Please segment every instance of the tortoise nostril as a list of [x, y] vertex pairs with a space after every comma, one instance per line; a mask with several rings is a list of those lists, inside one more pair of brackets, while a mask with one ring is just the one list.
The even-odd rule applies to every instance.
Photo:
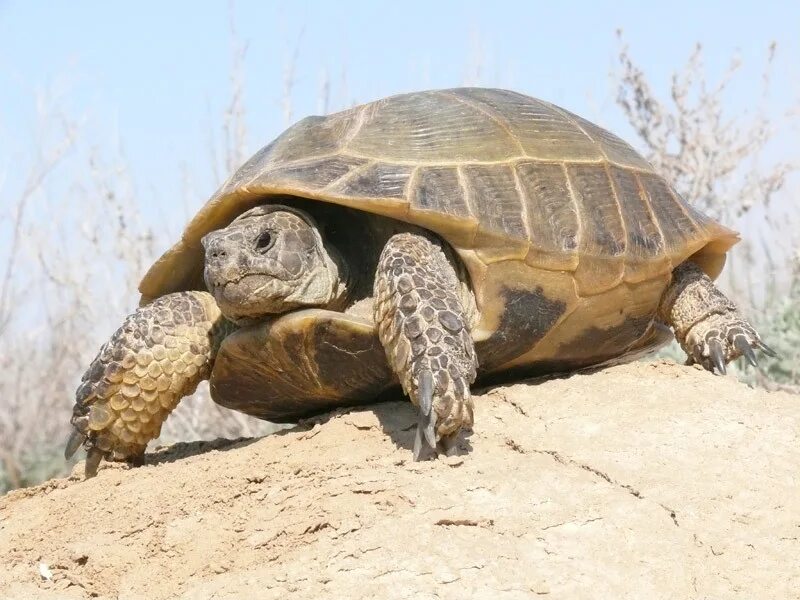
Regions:
[[207, 253], [207, 257], [214, 259], [222, 259], [227, 257], [227, 253], [225, 249], [217, 246], [209, 249]]

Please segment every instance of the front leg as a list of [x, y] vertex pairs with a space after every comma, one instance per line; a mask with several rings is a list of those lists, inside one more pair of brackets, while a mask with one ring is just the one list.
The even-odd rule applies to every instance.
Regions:
[[776, 356], [775, 352], [763, 342], [751, 324], [741, 316], [736, 307], [713, 283], [709, 277], [694, 263], [686, 261], [674, 269], [672, 281], [664, 294], [659, 307], [659, 317], [673, 328], [677, 340], [688, 356], [687, 364], [699, 363], [707, 370], [725, 374], [727, 363], [743, 355], [751, 365], [756, 366], [755, 347], [769, 356]]
[[194, 392], [199, 382], [208, 378], [219, 344], [231, 325], [223, 319], [212, 296], [205, 292], [191, 291], [166, 295], [139, 309], [127, 317], [122, 325], [102, 348], [87, 370], [77, 391], [71, 422], [74, 428], [64, 452], [68, 459], [82, 443], [87, 448], [86, 477], [93, 477], [102, 458], [142, 462], [145, 448], [149, 441], [159, 436], [162, 424], [181, 398]]
[[421, 411], [413, 456], [418, 460], [436, 449], [447, 450], [461, 429], [470, 427], [474, 421], [470, 384], [475, 380], [477, 362], [470, 330], [470, 317], [465, 306], [475, 306], [465, 295], [470, 293], [462, 285], [452, 264], [439, 243], [421, 234], [404, 233], [393, 236], [387, 243], [379, 260], [375, 281], [374, 319], [390, 365], [398, 376], [404, 391]]

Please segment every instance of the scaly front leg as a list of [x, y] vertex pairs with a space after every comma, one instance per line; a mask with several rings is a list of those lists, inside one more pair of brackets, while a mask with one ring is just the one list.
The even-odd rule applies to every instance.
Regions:
[[66, 446], [65, 455], [68, 459], [82, 443], [87, 448], [86, 477], [94, 476], [102, 458], [142, 463], [144, 450], [149, 441], [159, 436], [162, 424], [181, 398], [194, 392], [199, 382], [209, 377], [215, 354], [230, 325], [222, 316], [212, 296], [205, 292], [191, 291], [166, 295], [139, 309], [127, 317], [122, 325], [102, 348], [87, 370], [77, 391], [71, 422], [74, 428]]
[[461, 428], [470, 427], [474, 421], [470, 384], [475, 380], [477, 364], [470, 328], [470, 316], [465, 308], [469, 292], [462, 285], [453, 266], [438, 243], [421, 234], [404, 233], [393, 236], [387, 243], [380, 258], [375, 279], [375, 322], [390, 365], [397, 374], [404, 390], [421, 412], [413, 455], [417, 461], [437, 448], [447, 451]]

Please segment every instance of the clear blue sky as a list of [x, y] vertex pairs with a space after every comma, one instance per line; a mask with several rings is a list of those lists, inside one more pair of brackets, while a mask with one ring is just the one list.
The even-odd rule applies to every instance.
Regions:
[[[331, 109], [407, 90], [458, 85], [468, 81], [513, 88], [560, 104], [630, 137], [616, 108], [609, 73], [615, 68], [616, 28], [622, 28], [633, 53], [652, 80], [666, 87], [670, 73], [684, 63], [696, 42], [703, 42], [709, 74], [719, 76], [736, 52], [744, 59], [746, 76], [740, 85], [755, 85], [771, 41], [779, 42], [773, 96], [777, 109], [800, 94], [800, 2], [596, 2], [404, 1], [386, 2], [235, 2], [233, 14], [239, 40], [247, 45], [245, 71], [250, 150], [259, 148], [286, 127], [282, 106], [284, 70], [297, 49], [296, 80], [292, 95], [293, 119], [320, 111], [320, 84], [326, 72], [331, 79]], [[36, 92], [55, 89], [60, 106], [82, 121], [81, 143], [107, 149], [119, 138], [138, 188], [136, 192], [146, 212], [156, 203], [165, 204], [180, 189], [179, 165], [196, 174], [197, 203], [214, 190], [213, 178], [200, 176], [209, 172], [209, 141], [230, 98], [231, 10], [228, 1], [46, 2], [0, 1], [0, 195], [19, 189], [23, 166], [35, 150]], [[70, 173], [61, 168], [49, 185], [67, 185]], [[733, 112], [750, 108], [733, 105]]]

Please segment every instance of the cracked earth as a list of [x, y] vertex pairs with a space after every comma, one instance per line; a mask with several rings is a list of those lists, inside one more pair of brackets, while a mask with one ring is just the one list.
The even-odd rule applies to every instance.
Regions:
[[407, 403], [392, 402], [321, 417], [267, 438], [178, 445], [153, 451], [141, 469], [106, 464], [95, 479], [83, 483], [77, 475], [0, 497], [0, 598], [150, 598], [154, 599], [315, 598], [800, 598], [800, 397], [751, 389], [731, 379], [668, 363], [636, 363], [561, 379], [496, 388], [476, 396], [475, 431], [460, 442], [458, 455], [423, 463], [410, 461], [416, 417]]

